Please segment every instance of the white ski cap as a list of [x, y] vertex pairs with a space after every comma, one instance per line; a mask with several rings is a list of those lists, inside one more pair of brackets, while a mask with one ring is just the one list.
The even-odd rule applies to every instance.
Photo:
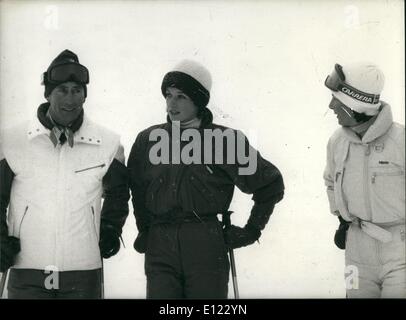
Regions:
[[206, 90], [210, 92], [212, 84], [212, 78], [210, 73], [204, 66], [197, 62], [193, 60], [189, 60], [185, 59], [187, 60], [183, 60], [174, 67], [172, 71], [177, 71], [182, 72], [192, 77], [202, 85]]
[[[341, 68], [345, 76], [345, 83], [360, 91], [374, 95], [380, 95], [384, 85], [384, 74], [379, 68], [379, 67], [372, 63], [360, 62], [362, 63], [355, 63], [346, 65]], [[364, 102], [351, 97], [351, 96], [340, 91], [333, 91], [332, 94], [345, 105], [359, 113], [363, 113], [367, 115], [375, 115], [378, 113], [381, 102], [381, 100], [374, 104]]]

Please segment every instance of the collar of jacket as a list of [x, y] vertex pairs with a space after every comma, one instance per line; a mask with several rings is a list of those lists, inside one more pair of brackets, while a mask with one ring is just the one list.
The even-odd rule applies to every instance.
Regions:
[[[82, 143], [94, 145], [102, 145], [102, 139], [100, 133], [97, 128], [93, 124], [91, 120], [84, 114], [83, 122], [79, 130], [74, 133], [74, 143]], [[44, 127], [40, 122], [36, 116], [30, 122], [27, 129], [27, 139], [31, 140], [41, 135], [45, 135], [49, 137], [50, 133], [50, 130]]]
[[390, 105], [383, 101], [381, 101], [382, 105], [382, 108], [375, 121], [369, 128], [361, 139], [357, 135], [352, 129], [348, 128], [342, 128], [345, 134], [347, 139], [355, 143], [366, 144], [371, 142], [375, 140], [383, 135], [389, 130], [393, 123], [393, 119]]

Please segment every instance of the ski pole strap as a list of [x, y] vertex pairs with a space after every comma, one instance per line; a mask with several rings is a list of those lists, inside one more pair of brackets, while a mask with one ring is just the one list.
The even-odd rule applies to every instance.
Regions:
[[223, 213], [222, 214], [222, 219], [223, 227], [227, 227], [231, 225], [231, 213], [232, 215], [233, 211], [228, 211]]
[[[228, 251], [230, 259], [230, 266], [231, 270], [232, 278], [234, 293], [234, 297], [235, 299], [239, 299], [239, 294], [237, 278], [236, 266], [233, 249], [229, 248]], [[231, 223], [231, 215], [234, 211], [228, 211], [223, 213], [222, 214], [222, 223], [224, 228], [230, 227]]]

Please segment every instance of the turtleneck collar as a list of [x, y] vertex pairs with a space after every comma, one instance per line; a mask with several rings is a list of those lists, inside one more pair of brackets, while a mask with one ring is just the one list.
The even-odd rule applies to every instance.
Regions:
[[[203, 108], [199, 116], [200, 122], [199, 128], [205, 128], [213, 123], [213, 115], [211, 111], [207, 108]], [[169, 115], [167, 115], [166, 118], [168, 124], [171, 124], [172, 122], [170, 119]]]
[[361, 139], [364, 135], [375, 121], [376, 121], [377, 117], [377, 115], [375, 115], [367, 121], [355, 126], [351, 127], [351, 131], [352, 129]]
[[184, 129], [189, 128], [199, 128], [201, 123], [201, 119], [197, 118], [192, 119], [188, 121], [182, 122], [180, 122], [180, 128]]
[[390, 105], [383, 101], [381, 101], [382, 104], [380, 112], [376, 116], [374, 122], [367, 125], [369, 125], [361, 139], [354, 130], [349, 128], [343, 127], [342, 129], [346, 137], [351, 141], [357, 143], [369, 143], [376, 139], [384, 134], [389, 130], [393, 123], [393, 119]]

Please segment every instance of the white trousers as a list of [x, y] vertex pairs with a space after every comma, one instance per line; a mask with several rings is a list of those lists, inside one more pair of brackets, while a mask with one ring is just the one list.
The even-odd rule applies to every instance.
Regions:
[[406, 258], [405, 235], [405, 225], [399, 225], [383, 228], [392, 233], [392, 240], [385, 243], [374, 238], [363, 231], [358, 225], [353, 223], [350, 227], [347, 233], [345, 257], [346, 265], [346, 274], [347, 298], [406, 298]]

